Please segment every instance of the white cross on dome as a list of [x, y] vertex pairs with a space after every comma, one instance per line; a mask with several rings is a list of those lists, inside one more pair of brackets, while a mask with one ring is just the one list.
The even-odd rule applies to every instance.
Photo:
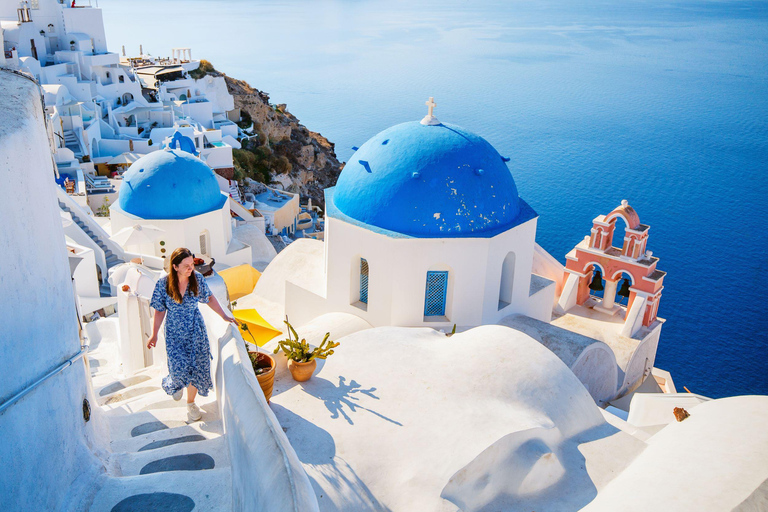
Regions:
[[436, 105], [433, 97], [429, 97], [429, 100], [425, 103], [428, 108], [428, 114], [419, 122], [423, 125], [431, 126], [433, 125], [437, 125], [441, 124], [437, 118], [433, 114], [433, 110]]

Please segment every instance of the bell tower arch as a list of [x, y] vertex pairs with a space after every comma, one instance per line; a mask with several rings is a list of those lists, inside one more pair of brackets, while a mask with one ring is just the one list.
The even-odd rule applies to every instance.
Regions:
[[[641, 223], [637, 212], [625, 200], [607, 215], [600, 215], [594, 219], [591, 233], [566, 256], [565, 281], [564, 291], [558, 302], [558, 310], [564, 312], [575, 306], [589, 307], [603, 314], [610, 315], [622, 314], [625, 319], [624, 335], [631, 336], [642, 326], [648, 327], [656, 320], [665, 272], [657, 269], [658, 258], [647, 250], [649, 226]], [[629, 295], [626, 308], [614, 301], [621, 283], [621, 296]], [[623, 238], [618, 238], [619, 233], [615, 233], [616, 222], [620, 217], [626, 225]], [[589, 291], [603, 291], [602, 298], [594, 296]], [[621, 247], [613, 247], [613, 240], [622, 240]]]

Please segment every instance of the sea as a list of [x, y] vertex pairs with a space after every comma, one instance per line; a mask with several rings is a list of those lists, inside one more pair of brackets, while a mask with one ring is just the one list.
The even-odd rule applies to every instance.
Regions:
[[650, 227], [648, 247], [659, 259], [658, 268], [667, 272], [658, 314], [665, 319], [655, 366], [670, 371], [678, 388], [716, 398], [744, 394], [768, 394], [768, 279], [768, 1], [494, 0], [288, 0], [280, 2], [259, 0], [101, 0], [109, 49], [137, 56], [140, 47], [153, 56], [170, 56], [172, 47], [191, 47], [193, 57], [209, 60], [217, 69], [269, 93], [272, 103], [283, 103], [305, 125], [335, 143], [338, 157], [345, 162], [369, 137], [394, 124], [423, 118], [427, 98], [435, 97], [435, 115], [444, 122], [460, 125], [486, 138], [508, 161], [520, 194], [539, 214], [537, 242], [559, 260], [590, 232], [592, 220], [627, 200]]

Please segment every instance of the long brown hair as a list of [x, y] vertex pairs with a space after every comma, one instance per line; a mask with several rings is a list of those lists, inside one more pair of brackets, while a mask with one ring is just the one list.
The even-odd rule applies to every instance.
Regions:
[[[179, 265], [182, 261], [188, 257], [194, 257], [194, 255], [189, 249], [181, 247], [174, 250], [171, 256], [170, 265], [166, 287], [167, 294], [177, 303], [182, 303], [183, 297], [180, 292], [179, 287], [178, 273], [173, 265]], [[194, 271], [189, 278], [188, 288], [196, 297], [198, 294], [198, 282]]]

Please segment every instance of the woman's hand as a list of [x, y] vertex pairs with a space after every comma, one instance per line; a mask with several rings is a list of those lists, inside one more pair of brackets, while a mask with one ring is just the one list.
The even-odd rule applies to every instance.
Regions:
[[147, 346], [148, 349], [151, 349], [156, 346], [157, 340], [157, 335], [152, 335], [149, 339]]
[[240, 322], [234, 318], [232, 317], [226, 316], [222, 316], [222, 319], [237, 326], [241, 325], [240, 324]]

